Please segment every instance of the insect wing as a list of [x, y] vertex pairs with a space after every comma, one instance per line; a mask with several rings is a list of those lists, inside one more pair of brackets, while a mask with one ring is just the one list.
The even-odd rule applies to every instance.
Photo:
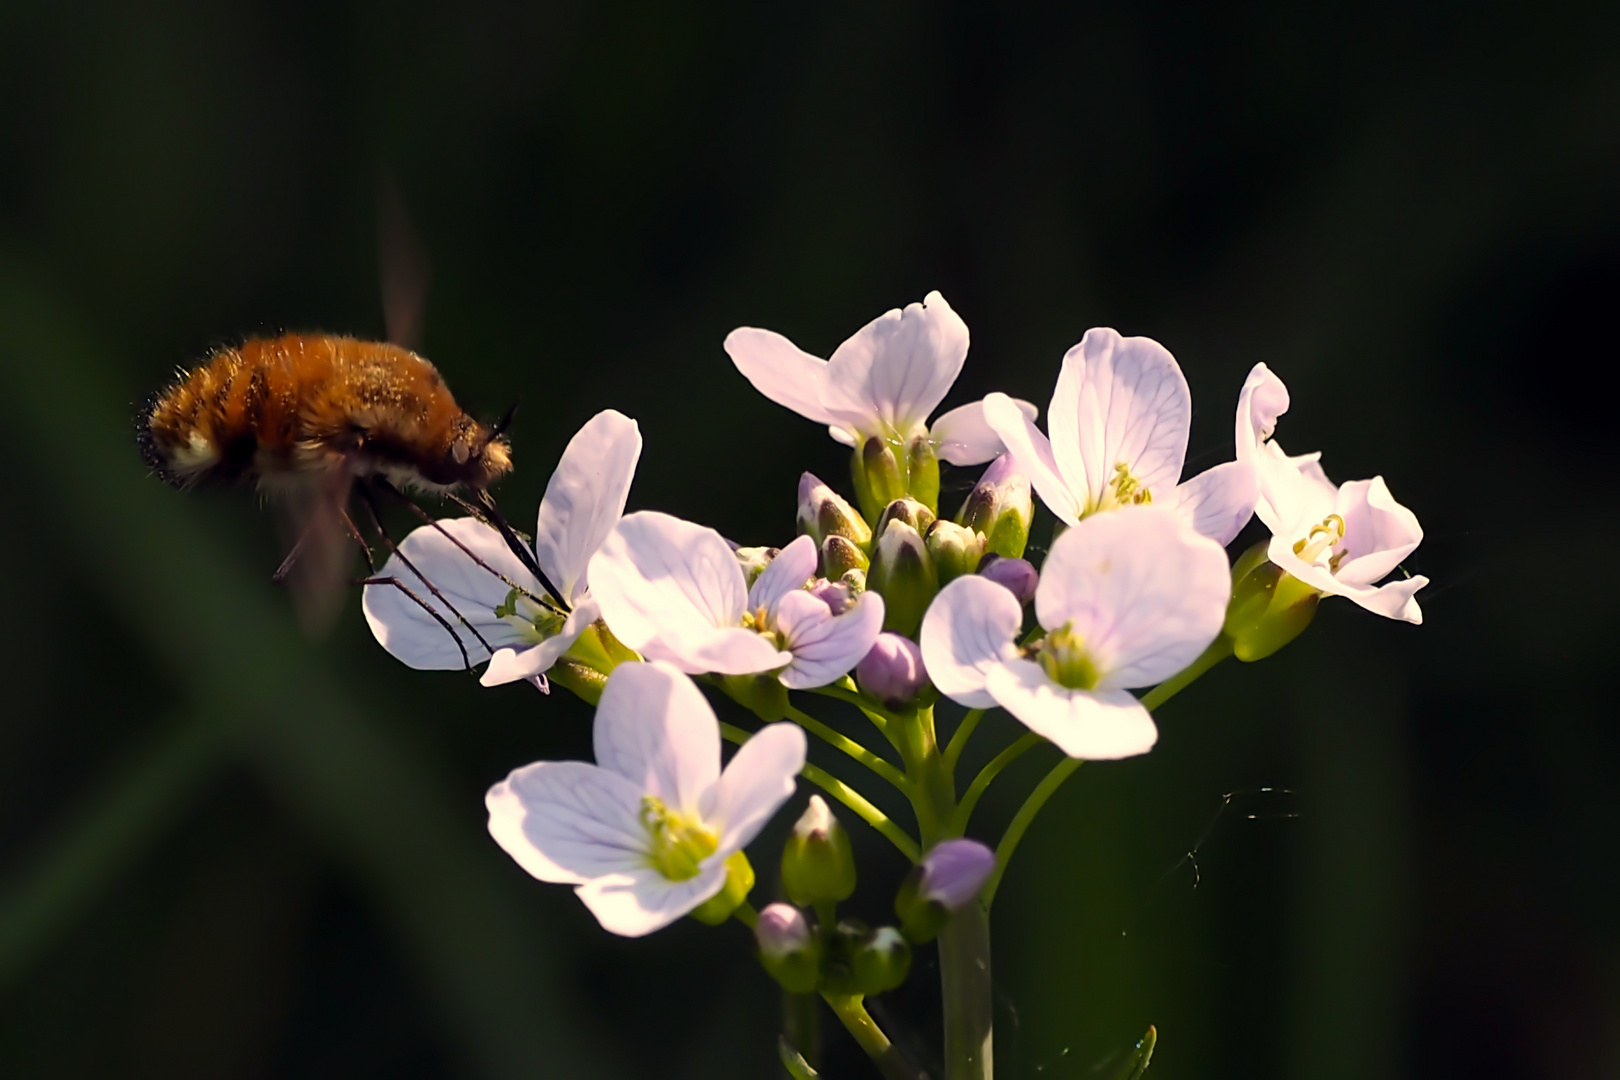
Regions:
[[340, 611], [351, 579], [359, 540], [351, 531], [346, 509], [353, 479], [345, 471], [293, 484], [278, 492], [272, 501], [280, 531], [290, 544], [289, 552], [273, 579], [289, 587], [302, 628], [312, 638], [321, 638], [330, 631]]

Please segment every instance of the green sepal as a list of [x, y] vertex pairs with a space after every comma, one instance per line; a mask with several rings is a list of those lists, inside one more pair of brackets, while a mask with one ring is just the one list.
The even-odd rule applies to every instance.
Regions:
[[1234, 567], [1234, 587], [1223, 630], [1232, 641], [1233, 654], [1240, 660], [1250, 663], [1270, 656], [1301, 634], [1313, 620], [1321, 596], [1320, 592], [1267, 560], [1261, 543], [1243, 554]]
[[744, 852], [738, 851], [726, 860], [727, 874], [725, 884], [719, 892], [690, 912], [692, 918], [709, 925], [719, 925], [725, 922], [747, 898], [755, 882], [755, 873]]
[[847, 833], [819, 796], [812, 796], [809, 806], [794, 826], [784, 845], [781, 861], [781, 883], [790, 900], [799, 907], [815, 907], [848, 899], [855, 891], [857, 876], [852, 847]]
[[866, 520], [874, 521], [883, 508], [895, 500], [906, 496], [908, 488], [903, 467], [896, 452], [904, 448], [873, 435], [855, 450], [852, 459], [852, 476], [860, 509]]
[[928, 507], [931, 512], [937, 515], [940, 490], [940, 470], [935, 445], [924, 431], [914, 436], [908, 446], [906, 459], [907, 473], [906, 483], [909, 496]]
[[718, 682], [724, 692], [764, 721], [771, 722], [784, 719], [788, 713], [789, 703], [786, 689], [773, 673], [753, 673], [749, 674], [718, 676]]

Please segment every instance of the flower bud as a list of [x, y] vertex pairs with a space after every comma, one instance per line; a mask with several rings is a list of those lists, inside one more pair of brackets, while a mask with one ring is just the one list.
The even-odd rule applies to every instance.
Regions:
[[987, 552], [1009, 557], [1021, 557], [1024, 553], [1033, 516], [1033, 499], [1028, 478], [1015, 472], [1011, 455], [1004, 453], [991, 463], [964, 503], [956, 518], [956, 522], [984, 534]]
[[903, 983], [909, 971], [912, 957], [910, 946], [897, 928], [886, 926], [871, 931], [855, 945], [851, 959], [853, 981], [862, 995], [873, 995], [894, 989]]
[[781, 883], [793, 903], [803, 906], [846, 900], [853, 893], [856, 882], [856, 869], [848, 836], [819, 795], [811, 795], [807, 809], [795, 825], [784, 847], [781, 865]]
[[840, 536], [858, 545], [865, 545], [871, 539], [871, 530], [866, 521], [853, 507], [829, 486], [807, 471], [802, 477], [799, 485], [797, 521], [799, 531], [812, 537], [819, 546], [830, 536]]
[[871, 436], [857, 449], [852, 459], [852, 475], [861, 511], [869, 521], [891, 502], [907, 494], [905, 471], [892, 446], [880, 436]]
[[1039, 579], [1038, 573], [1031, 563], [1021, 558], [1009, 557], [987, 554], [978, 566], [978, 574], [1002, 585], [1011, 591], [1021, 604], [1027, 606], [1033, 599]]
[[746, 899], [755, 882], [755, 873], [750, 863], [742, 851], [738, 851], [726, 860], [727, 875], [726, 880], [720, 891], [691, 912], [693, 918], [710, 925], [719, 925], [725, 922]]
[[746, 547], [734, 546], [733, 551], [744, 573], [746, 581], [750, 586], [767, 565], [780, 553], [780, 549], [773, 547]]
[[896, 896], [895, 910], [901, 921], [902, 932], [912, 943], [921, 944], [933, 939], [943, 927], [952, 912], [974, 901], [995, 868], [996, 855], [984, 844], [968, 839], [947, 840], [932, 848], [906, 878]]
[[939, 590], [939, 578], [925, 544], [916, 529], [902, 520], [894, 519], [887, 524], [876, 545], [868, 575], [868, 587], [882, 595], [885, 602], [884, 629], [914, 638], [929, 604]]
[[869, 565], [869, 560], [864, 551], [848, 538], [838, 535], [830, 535], [821, 542], [821, 570], [826, 578], [836, 580], [852, 569], [865, 571]]
[[935, 521], [936, 516], [927, 506], [916, 500], [908, 497], [903, 497], [888, 504], [879, 516], [873, 535], [879, 539], [890, 522], [899, 521], [908, 525], [920, 534], [925, 534]]
[[920, 647], [910, 639], [895, 633], [886, 632], [879, 635], [871, 649], [856, 667], [856, 679], [862, 690], [888, 707], [898, 709], [910, 704], [928, 681]]
[[806, 993], [814, 990], [820, 979], [821, 948], [819, 940], [800, 910], [785, 903], [772, 903], [760, 911], [754, 929], [760, 961], [770, 975], [789, 992]]
[[1232, 639], [1234, 656], [1243, 661], [1251, 662], [1270, 656], [1303, 632], [1313, 619], [1321, 594], [1315, 589], [1287, 573], [1264, 557], [1266, 543], [1262, 542], [1242, 555], [1234, 568], [1234, 586], [1223, 632]]
[[924, 430], [913, 437], [907, 448], [907, 487], [910, 497], [927, 506], [931, 512], [937, 513], [940, 485], [940, 469], [935, 446], [933, 441]]
[[849, 585], [841, 581], [832, 581], [822, 578], [814, 581], [807, 590], [813, 596], [825, 603], [834, 616], [842, 614], [853, 605], [858, 595]]
[[957, 577], [974, 572], [985, 553], [984, 538], [981, 534], [945, 519], [938, 519], [930, 526], [925, 535], [926, 544], [937, 570], [941, 587]]

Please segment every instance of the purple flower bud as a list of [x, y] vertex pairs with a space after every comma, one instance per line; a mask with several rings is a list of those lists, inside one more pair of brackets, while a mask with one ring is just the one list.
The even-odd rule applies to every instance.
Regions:
[[948, 911], [957, 910], [975, 898], [995, 868], [996, 860], [994, 852], [984, 844], [970, 839], [956, 839], [942, 842], [931, 849], [919, 865], [920, 875], [917, 888], [919, 899], [940, 904]]
[[779, 959], [801, 951], [809, 947], [812, 941], [812, 932], [804, 916], [799, 909], [788, 904], [777, 902], [768, 905], [759, 912], [755, 927], [755, 936], [762, 954], [773, 959]]
[[855, 592], [846, 584], [821, 578], [815, 580], [807, 590], [811, 595], [824, 602], [834, 616], [843, 614], [855, 601]]
[[987, 555], [980, 564], [978, 574], [1004, 586], [1017, 597], [1021, 605], [1028, 605], [1034, 597], [1039, 578], [1038, 573], [1031, 563], [1024, 559]]
[[856, 678], [862, 690], [892, 708], [901, 707], [911, 702], [928, 682], [920, 647], [908, 638], [894, 632], [885, 632], [879, 635], [872, 648], [856, 667]]

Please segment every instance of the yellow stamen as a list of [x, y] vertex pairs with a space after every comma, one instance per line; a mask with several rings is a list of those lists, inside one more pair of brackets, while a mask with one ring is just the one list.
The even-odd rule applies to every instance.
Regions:
[[1087, 510], [1087, 514], [1112, 510], [1129, 505], [1144, 505], [1152, 502], [1151, 490], [1132, 474], [1127, 463], [1118, 461], [1115, 466], [1115, 475], [1106, 486], [1100, 499]]
[[642, 801], [641, 820], [651, 839], [651, 849], [648, 854], [648, 863], [671, 881], [689, 880], [699, 874], [702, 861], [717, 850], [718, 836], [695, 819], [689, 819], [671, 810], [659, 799], [653, 796], [645, 796]]

